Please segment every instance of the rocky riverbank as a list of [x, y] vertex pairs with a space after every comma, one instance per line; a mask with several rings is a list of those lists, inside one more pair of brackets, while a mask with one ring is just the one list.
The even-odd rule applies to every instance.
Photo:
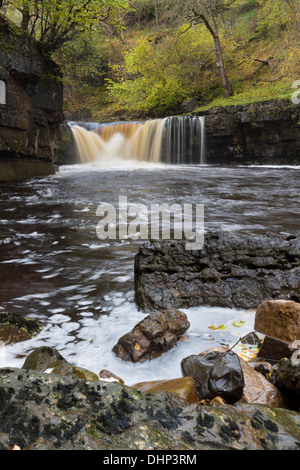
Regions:
[[[300, 325], [300, 304], [290, 301], [266, 301], [257, 310], [255, 332], [251, 332], [231, 348], [220, 347], [184, 358], [181, 363], [182, 375], [171, 380], [126, 384], [111, 371], [103, 370], [97, 373], [69, 363], [55, 348], [42, 347], [30, 352], [20, 369], [7, 367], [0, 370], [0, 449], [43, 450], [212, 450], [300, 450], [300, 363], [299, 328], [294, 329], [294, 336], [290, 336], [288, 341], [283, 340], [278, 327], [281, 322], [282, 331], [292, 331], [295, 324]], [[256, 352], [251, 360], [245, 360], [240, 353], [250, 348]], [[155, 324], [150, 313], [146, 323], [153, 335]], [[270, 327], [268, 321], [269, 311], [273, 312], [275, 328]], [[266, 338], [273, 346], [267, 348], [267, 359], [263, 348]], [[4, 324], [8, 327], [8, 317], [3, 314]], [[142, 331], [137, 329], [132, 332], [132, 342], [139, 345], [138, 341], [134, 341], [134, 331]], [[157, 342], [153, 341], [154, 350], [157, 355]], [[16, 321], [11, 314], [9, 318], [16, 326]], [[146, 338], [148, 333], [146, 327], [142, 329]], [[3, 339], [4, 326], [0, 331]], [[33, 334], [38, 334], [34, 328]]]

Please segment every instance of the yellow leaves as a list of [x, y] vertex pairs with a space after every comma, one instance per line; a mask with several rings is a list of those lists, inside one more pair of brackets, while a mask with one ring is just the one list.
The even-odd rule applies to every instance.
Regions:
[[233, 326], [239, 328], [245, 325], [245, 321], [234, 321], [232, 324]]
[[207, 328], [213, 329], [211, 330], [226, 330], [227, 328], [227, 326], [226, 328], [223, 324], [218, 326], [212, 325]]
[[[209, 326], [208, 328], [212, 330], [217, 330], [221, 331], [223, 330], [227, 330], [227, 327], [224, 325], [222, 324], [217, 326], [213, 325]], [[239, 328], [243, 327], [245, 325], [245, 321], [241, 320], [242, 321], [234, 321], [232, 324], [234, 327]]]
[[134, 345], [134, 349], [137, 351], [139, 351], [141, 349], [141, 345], [140, 347], [139, 343], [137, 343]]

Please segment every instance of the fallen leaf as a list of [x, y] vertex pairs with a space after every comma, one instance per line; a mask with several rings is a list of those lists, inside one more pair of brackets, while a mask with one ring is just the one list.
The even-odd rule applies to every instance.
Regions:
[[244, 326], [245, 322], [246, 321], [234, 321], [232, 324], [233, 326], [239, 328], [243, 326]]
[[188, 342], [191, 340], [185, 335], [182, 336], [181, 337], [180, 335], [179, 340]]
[[134, 347], [136, 351], [139, 351], [141, 347], [137, 342]]
[[212, 325], [207, 328], [209, 328], [213, 330], [225, 330], [228, 328], [223, 325], [215, 326], [216, 325]]

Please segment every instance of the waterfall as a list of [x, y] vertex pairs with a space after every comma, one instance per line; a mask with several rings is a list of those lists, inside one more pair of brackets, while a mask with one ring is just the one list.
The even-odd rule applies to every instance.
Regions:
[[202, 165], [206, 163], [205, 118], [196, 116], [176, 116], [160, 119], [149, 120], [145, 122], [121, 122], [109, 124], [78, 123], [70, 123], [79, 157], [82, 163], [118, 160], [138, 160], [155, 163], [182, 164], [198, 164]]

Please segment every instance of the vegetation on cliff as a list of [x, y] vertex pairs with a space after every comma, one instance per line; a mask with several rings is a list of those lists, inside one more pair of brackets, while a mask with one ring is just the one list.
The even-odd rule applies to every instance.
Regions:
[[193, 98], [198, 102], [200, 109], [214, 105], [237, 104], [279, 98], [290, 97], [294, 91], [291, 85], [300, 78], [299, 52], [300, 0], [187, 0], [183, 3], [176, 0], [69, 0], [65, 2], [41, 2], [34, 0], [1, 0], [0, 5], [6, 14], [28, 32], [36, 37], [45, 52], [54, 53], [54, 57], [64, 70], [65, 94], [65, 110], [68, 118], [79, 119], [105, 120], [111, 118], [135, 118], [154, 117], [183, 112], [182, 103]]

